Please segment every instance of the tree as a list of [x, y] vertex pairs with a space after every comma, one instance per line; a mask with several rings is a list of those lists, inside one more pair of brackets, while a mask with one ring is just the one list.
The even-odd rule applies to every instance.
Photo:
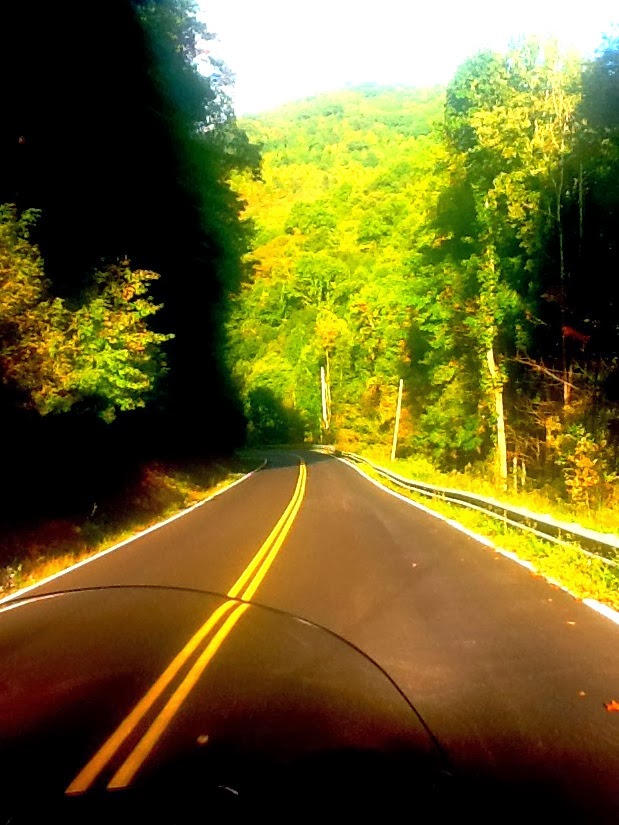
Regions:
[[[502, 360], [526, 345], [528, 320], [533, 314], [534, 282], [540, 267], [540, 249], [550, 211], [546, 209], [549, 191], [553, 191], [554, 207], [552, 214], [558, 226], [560, 271], [564, 278], [561, 204], [563, 193], [563, 167], [574, 130], [574, 114], [578, 101], [579, 63], [560, 54], [553, 42], [542, 45], [533, 40], [520, 43], [503, 56], [483, 54], [466, 63], [449, 87], [445, 130], [457, 163], [461, 163], [475, 210], [474, 243], [463, 263], [477, 269], [477, 313], [469, 325], [476, 330], [481, 359], [487, 364], [487, 377], [483, 382], [493, 399], [499, 474], [504, 482], [507, 476], [507, 451], [503, 405], [503, 389], [507, 376]], [[499, 341], [504, 351], [497, 354]]]
[[[443, 93], [361, 88], [294, 104], [243, 124], [265, 152], [261, 180], [245, 176], [234, 180], [257, 229], [248, 278], [232, 307], [228, 358], [243, 395], [265, 381], [282, 403], [292, 398], [316, 431], [320, 419], [319, 370], [329, 361], [334, 433], [344, 442], [389, 443], [398, 377], [406, 379], [404, 438], [409, 447], [430, 453], [434, 461], [449, 469], [496, 456], [499, 480], [505, 481], [508, 455], [525, 457], [540, 471], [544, 460], [557, 477], [553, 451], [543, 443], [557, 414], [562, 425], [586, 415], [588, 431], [608, 429], [612, 411], [609, 400], [617, 383], [616, 289], [601, 279], [616, 266], [618, 118], [611, 118], [616, 56], [606, 54], [585, 70], [585, 94], [581, 104], [582, 62], [550, 43], [518, 42], [506, 54], [482, 53], [465, 62], [446, 90], [444, 119], [437, 123]], [[592, 105], [599, 85], [606, 103], [603, 116]]]
[[4, 381], [13, 383], [25, 394], [26, 402], [42, 414], [66, 412], [79, 402], [88, 402], [107, 420], [113, 419], [115, 412], [143, 407], [165, 369], [161, 345], [172, 337], [150, 330], [146, 320], [159, 309], [148, 295], [149, 283], [158, 277], [155, 273], [130, 269], [126, 261], [94, 273], [93, 282], [75, 308], [70, 308], [63, 299], [51, 296], [39, 251], [28, 239], [35, 217], [31, 211], [17, 218], [15, 208], [0, 207], [0, 275], [3, 298], [0, 302], [0, 335], [2, 342], [0, 361]]
[[14, 4], [2, 12], [7, 41], [0, 57], [2, 70], [10, 77], [4, 100], [0, 150], [0, 202], [15, 203], [19, 212], [33, 207], [42, 213], [32, 236], [40, 249], [54, 294], [76, 303], [92, 282], [92, 275], [121, 260], [130, 260], [134, 271], [157, 272], [161, 277], [150, 285], [155, 303], [162, 306], [154, 321], [157, 332], [175, 334], [167, 348], [168, 370], [159, 384], [160, 392], [134, 434], [137, 443], [149, 432], [151, 442], [166, 455], [226, 450], [242, 442], [244, 427], [242, 407], [223, 363], [225, 309], [229, 293], [239, 289], [250, 228], [239, 221], [241, 203], [227, 182], [233, 168], [255, 166], [256, 153], [237, 126], [227, 93], [231, 74], [205, 50], [212, 35], [197, 17], [198, 5], [188, 0], [108, 0], [88, 36], [75, 36], [75, 22], [84, 19], [79, 3], [52, 4], [36, 0], [26, 9]]
[[401, 90], [360, 88], [302, 104], [294, 104], [263, 119], [254, 118], [242, 125], [265, 147], [261, 182], [245, 175], [235, 182], [248, 205], [246, 215], [256, 224], [256, 243], [252, 254], [253, 274], [234, 303], [230, 324], [229, 362], [238, 377], [244, 396], [265, 380], [282, 401], [295, 397], [296, 408], [304, 413], [312, 438], [320, 437], [320, 367], [328, 368], [333, 414], [331, 427], [342, 437], [389, 440], [395, 407], [392, 391], [400, 375], [407, 371], [406, 330], [413, 291], [413, 262], [411, 252], [423, 231], [436, 189], [431, 172], [436, 162], [436, 139], [428, 135], [431, 119], [440, 112], [441, 93]]

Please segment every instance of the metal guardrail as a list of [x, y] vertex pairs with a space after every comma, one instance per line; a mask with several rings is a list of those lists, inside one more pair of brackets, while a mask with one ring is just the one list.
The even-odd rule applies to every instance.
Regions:
[[366, 464], [379, 474], [397, 485], [414, 492], [479, 511], [504, 523], [536, 535], [546, 540], [567, 546], [577, 544], [579, 549], [587, 555], [598, 558], [612, 566], [619, 567], [619, 538], [589, 530], [578, 525], [571, 525], [556, 521], [552, 517], [535, 513], [482, 496], [467, 492], [409, 479], [380, 466], [368, 459], [349, 452], [334, 450], [333, 455], [341, 456], [357, 464]]

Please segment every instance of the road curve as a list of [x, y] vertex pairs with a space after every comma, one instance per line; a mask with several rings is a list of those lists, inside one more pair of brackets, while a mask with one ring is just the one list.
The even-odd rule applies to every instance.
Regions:
[[[463, 776], [500, 783], [506, 794], [532, 784], [548, 791], [578, 821], [616, 821], [619, 816], [619, 715], [606, 712], [604, 704], [619, 698], [619, 628], [554, 586], [432, 516], [377, 489], [353, 469], [331, 457], [304, 452], [308, 484], [276, 556], [250, 598], [259, 603], [292, 613], [330, 628], [368, 653], [393, 677], [429, 725]], [[44, 585], [35, 592], [48, 593], [69, 588], [139, 585], [187, 587], [227, 593], [263, 546], [293, 498], [299, 480], [299, 460], [293, 454], [271, 453], [268, 467], [206, 505], [124, 547]], [[132, 702], [191, 636], [197, 621], [193, 614], [170, 619], [169, 632], [160, 644], [150, 639], [150, 662], [140, 683], [121, 693], [122, 712], [129, 712]], [[61, 645], [80, 618], [73, 614], [67, 626], [51, 600], [49, 621], [37, 624], [37, 639], [23, 655], [33, 669], [49, 645]], [[93, 732], [90, 750], [122, 717], [120, 710]], [[3, 617], [0, 612], [0, 655], [19, 656], [1, 636]], [[122, 611], [108, 618], [121, 624], [114, 632], [122, 635]], [[0, 684], [0, 726], [3, 695]]]

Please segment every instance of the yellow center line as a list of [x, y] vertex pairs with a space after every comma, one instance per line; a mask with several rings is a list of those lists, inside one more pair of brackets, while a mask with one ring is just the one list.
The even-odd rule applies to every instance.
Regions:
[[250, 600], [263, 580], [274, 561], [287, 535], [291, 528], [301, 506], [305, 491], [307, 471], [306, 466], [302, 463], [300, 473], [301, 486], [299, 495], [291, 510], [288, 520], [275, 540], [272, 547], [265, 560], [257, 572], [249, 585], [242, 594], [241, 598], [245, 600]]
[[235, 625], [250, 605], [246, 604], [239, 604], [215, 635], [166, 704], [137, 745], [108, 784], [108, 789], [118, 789], [128, 785], [161, 737], [186, 698], [199, 679], [203, 672]]
[[[286, 525], [292, 512], [298, 512], [298, 507], [294, 510], [298, 502], [299, 506], [304, 493], [306, 474], [306, 466], [302, 462], [300, 466], [298, 480], [292, 498], [282, 516], [250, 563], [235, 583], [230, 589], [227, 594], [230, 598], [237, 598], [242, 589], [269, 551], [271, 546], [280, 532], [285, 528], [287, 533]], [[240, 598], [246, 598], [244, 592]]]
[[87, 790], [124, 742], [168, 686], [191, 655], [222, 618], [236, 603], [231, 601], [225, 601], [209, 618], [189, 641], [115, 731], [74, 779], [65, 791], [67, 795], [79, 794]]
[[[85, 793], [167, 688], [197, 648], [232, 609], [242, 607], [232, 600], [220, 605], [191, 638], [129, 714], [84, 767], [64, 792], [70, 795]], [[307, 473], [305, 464], [301, 459], [298, 480], [292, 497], [284, 513], [248, 566], [237, 580], [228, 593], [229, 598], [235, 598], [260, 564], [257, 574], [258, 582], [254, 588], [252, 583], [243, 592], [241, 598], [248, 599], [255, 591], [273, 562], [300, 508], [304, 493]], [[202, 671], [206, 666], [244, 611], [238, 614], [234, 611], [197, 661], [201, 662], [215, 640], [220, 639], [210, 657], [203, 661]], [[219, 636], [227, 626], [226, 634]], [[236, 614], [237, 618], [230, 622]]]
[[[220, 647], [249, 605], [242, 604], [231, 614], [200, 656], [136, 746], [116, 773], [108, 785], [108, 789], [119, 789], [128, 785], [149, 755], [171, 722], [174, 716]], [[292, 500], [294, 504], [288, 513], [288, 517], [275, 541], [271, 550], [265, 558], [250, 584], [242, 594], [242, 598], [247, 600], [254, 594], [271, 566], [291, 528], [302, 502], [306, 480], [306, 466], [301, 464], [298, 485]], [[262, 549], [257, 555], [265, 555]]]

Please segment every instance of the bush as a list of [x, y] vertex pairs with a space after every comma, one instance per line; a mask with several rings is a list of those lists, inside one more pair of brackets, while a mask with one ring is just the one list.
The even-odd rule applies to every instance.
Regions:
[[604, 502], [607, 483], [613, 480], [609, 474], [604, 452], [606, 445], [604, 441], [596, 443], [592, 436], [581, 424], [570, 427], [566, 433], [557, 439], [558, 452], [557, 463], [562, 467], [565, 488], [572, 502], [578, 506], [584, 505], [589, 511], [592, 505], [599, 506]]

